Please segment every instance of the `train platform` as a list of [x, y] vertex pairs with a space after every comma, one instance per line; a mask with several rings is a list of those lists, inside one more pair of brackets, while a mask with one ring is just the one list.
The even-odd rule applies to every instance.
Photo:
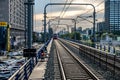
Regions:
[[[41, 59], [39, 59], [39, 61], [32, 72], [28, 80], [43, 80], [44, 78], [44, 76], [47, 64], [48, 58], [45, 58], [45, 61], [41, 61]], [[51, 47], [52, 39], [51, 41], [47, 47], [47, 53], [49, 56], [49, 54]]]
[[47, 63], [47, 59], [43, 62], [39, 61], [35, 67], [29, 78], [29, 80], [43, 80], [44, 78], [45, 71]]

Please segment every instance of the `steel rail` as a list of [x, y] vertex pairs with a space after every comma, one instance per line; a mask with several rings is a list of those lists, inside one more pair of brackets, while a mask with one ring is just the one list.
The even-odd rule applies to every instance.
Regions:
[[60, 67], [61, 75], [62, 73], [61, 77], [62, 75], [62, 80], [67, 80], [65, 75], [65, 71], [64, 71], [62, 63], [58, 50], [56, 50], [58, 61]]
[[89, 75], [89, 76], [93, 78], [93, 80], [101, 80], [88, 68], [86, 67], [88, 66], [86, 66], [81, 62], [77, 56], [73, 54], [73, 52], [69, 50], [66, 46], [62, 45], [64, 44], [60, 42], [61, 45], [65, 48], [68, 53], [70, 53], [70, 54], [80, 65]]

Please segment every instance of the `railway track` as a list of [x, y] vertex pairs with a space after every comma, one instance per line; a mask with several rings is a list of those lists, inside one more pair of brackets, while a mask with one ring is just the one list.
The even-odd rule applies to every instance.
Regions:
[[116, 76], [120, 74], [120, 57], [115, 56], [117, 55], [112, 55], [107, 53], [103, 51], [98, 50], [94, 48], [79, 44], [72, 42], [71, 44], [69, 41], [59, 40], [62, 41], [64, 43], [70, 44], [68, 45], [70, 46], [71, 45], [72, 46], [78, 50], [80, 55], [83, 55], [88, 57], [86, 58], [91, 58], [94, 62], [99, 64], [99, 66], [102, 66], [102, 64], [107, 71], [108, 71], [108, 70], [112, 72], [114, 77], [115, 76]]
[[61, 77], [62, 75], [62, 80], [101, 80], [93, 73], [91, 73], [93, 72], [89, 70], [84, 64], [84, 63], [81, 62], [77, 57], [78, 56], [76, 56], [66, 47], [60, 42], [56, 40], [55, 41], [56, 48], [57, 52], [56, 50], [58, 59], [59, 63], [58, 61], [60, 67]]

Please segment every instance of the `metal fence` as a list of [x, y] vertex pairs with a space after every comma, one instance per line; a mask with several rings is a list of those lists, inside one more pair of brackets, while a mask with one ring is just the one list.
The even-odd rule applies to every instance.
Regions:
[[29, 77], [36, 64], [38, 63], [38, 59], [40, 59], [41, 55], [40, 57], [41, 53], [41, 50], [45, 50], [45, 47], [49, 44], [50, 40], [48, 40], [38, 51], [36, 57], [32, 58], [31, 58], [28, 60], [27, 61], [24, 65], [11, 76], [8, 80], [28, 80]]

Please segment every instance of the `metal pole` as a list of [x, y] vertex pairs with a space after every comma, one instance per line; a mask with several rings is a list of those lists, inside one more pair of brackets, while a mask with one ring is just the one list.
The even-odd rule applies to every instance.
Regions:
[[27, 9], [26, 8], [28, 7], [24, 6], [25, 8], [25, 30], [24, 34], [25, 42], [25, 49], [27, 46], [26, 35], [27, 33], [26, 32], [27, 30], [26, 19], [27, 21], [26, 16]]
[[[34, 6], [32, 4], [32, 15], [31, 16], [32, 20], [32, 24], [31, 22], [32, 26], [32, 35], [33, 33], [34, 21], [33, 17], [34, 15]], [[33, 38], [32, 39], [32, 44], [33, 42]], [[33, 37], [33, 35], [31, 36]]]
[[74, 21], [74, 25], [75, 33], [75, 37], [74, 38], [76, 42], [76, 21], [77, 20], [73, 19]]
[[[31, 15], [32, 13], [31, 12], [32, 8], [31, 10], [31, 6], [32, 5], [28, 4], [28, 23], [27, 21], [28, 25], [28, 28], [27, 37], [28, 35], [27, 39], [28, 37], [27, 42], [27, 47], [30, 48], [31, 48], [32, 44], [31, 41], [32, 43], [32, 36], [31, 38], [32, 34], [31, 35], [32, 31], [32, 27], [31, 20], [32, 22], [31, 18], [32, 20]], [[28, 2], [29, 4], [29, 1]]]
[[48, 23], [48, 27], [49, 37], [49, 41], [51, 36], [50, 31], [50, 19]]
[[44, 44], [46, 41], [46, 8], [44, 11]]
[[33, 21], [33, 17], [32, 12], [33, 14], [32, 10], [34, 10], [32, 8], [34, 4], [34, 0], [28, 0], [28, 2], [24, 4], [28, 6], [28, 11], [27, 15], [28, 13], [27, 22], [27, 48], [32, 48], [32, 29], [33, 25], [32, 27]]

